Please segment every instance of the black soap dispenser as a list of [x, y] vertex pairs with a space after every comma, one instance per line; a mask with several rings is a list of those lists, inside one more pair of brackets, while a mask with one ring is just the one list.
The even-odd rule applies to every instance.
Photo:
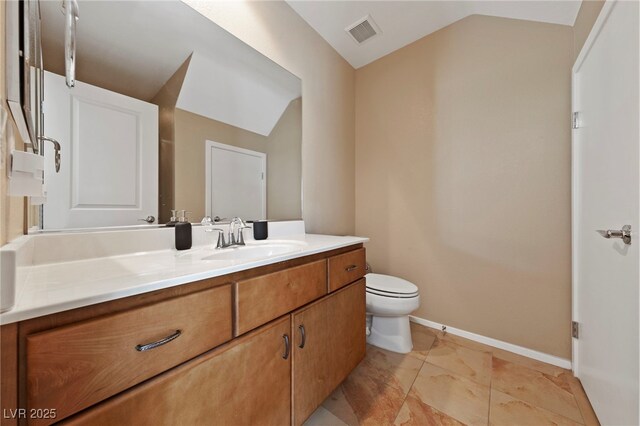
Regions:
[[187, 212], [184, 210], [180, 210], [177, 223], [175, 225], [175, 246], [177, 250], [189, 250], [192, 246], [192, 227], [191, 223], [187, 219]]

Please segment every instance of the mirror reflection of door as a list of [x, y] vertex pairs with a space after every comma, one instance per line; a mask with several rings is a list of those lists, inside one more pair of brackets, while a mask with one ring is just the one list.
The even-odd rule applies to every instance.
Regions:
[[206, 140], [206, 215], [223, 219], [230, 219], [234, 216], [238, 216], [246, 220], [259, 220], [266, 219], [266, 174], [267, 155], [268, 154]]
[[[62, 155], [60, 173], [55, 172], [53, 158], [47, 158], [45, 172], [47, 199], [44, 205], [43, 224], [45, 229], [80, 228], [99, 226], [115, 226], [140, 225], [140, 219], [150, 216], [158, 217], [158, 107], [150, 103], [78, 81], [72, 90], [66, 86], [64, 77], [45, 71], [45, 96], [44, 107], [46, 111], [44, 124], [47, 134], [60, 142]], [[45, 156], [53, 155], [52, 149], [46, 148]]]

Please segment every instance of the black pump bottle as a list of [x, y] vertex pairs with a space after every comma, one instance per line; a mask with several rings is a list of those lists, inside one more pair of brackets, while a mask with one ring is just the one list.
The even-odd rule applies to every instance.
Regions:
[[179, 213], [178, 220], [175, 226], [175, 246], [177, 250], [189, 250], [192, 246], [192, 225], [187, 219], [185, 210], [181, 210]]

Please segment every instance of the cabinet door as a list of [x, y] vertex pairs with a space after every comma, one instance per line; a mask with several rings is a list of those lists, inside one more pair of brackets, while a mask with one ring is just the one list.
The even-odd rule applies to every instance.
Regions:
[[366, 347], [365, 324], [365, 280], [363, 279], [293, 314], [292, 333], [295, 337], [293, 348], [293, 423], [299, 425], [303, 423], [335, 388], [340, 384], [365, 356]]
[[121, 424], [152, 425], [203, 425], [207, 424], [226, 425], [290, 425], [291, 393], [291, 355], [285, 359], [285, 340], [289, 339], [291, 319], [287, 316], [240, 338], [225, 346], [197, 358], [148, 382], [118, 396], [71, 419], [72, 424], [110, 425]]

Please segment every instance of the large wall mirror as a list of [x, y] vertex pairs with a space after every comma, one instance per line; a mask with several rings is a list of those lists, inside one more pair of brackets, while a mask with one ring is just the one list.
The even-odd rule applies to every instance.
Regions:
[[301, 80], [237, 39], [181, 1], [109, 1], [79, 0], [76, 27], [76, 87], [69, 88], [65, 83], [65, 16], [58, 0], [41, 2], [42, 53], [44, 68], [43, 136], [59, 141], [61, 148], [60, 170], [55, 172], [53, 144], [45, 146], [45, 169], [46, 201], [39, 209], [31, 209], [31, 223], [45, 230], [113, 226], [145, 225], [147, 217], [154, 216], [156, 224], [167, 223], [175, 209], [188, 210], [191, 222], [199, 222], [205, 215], [222, 221], [238, 216], [246, 220], [285, 220], [301, 218], [301, 163], [302, 109]]

